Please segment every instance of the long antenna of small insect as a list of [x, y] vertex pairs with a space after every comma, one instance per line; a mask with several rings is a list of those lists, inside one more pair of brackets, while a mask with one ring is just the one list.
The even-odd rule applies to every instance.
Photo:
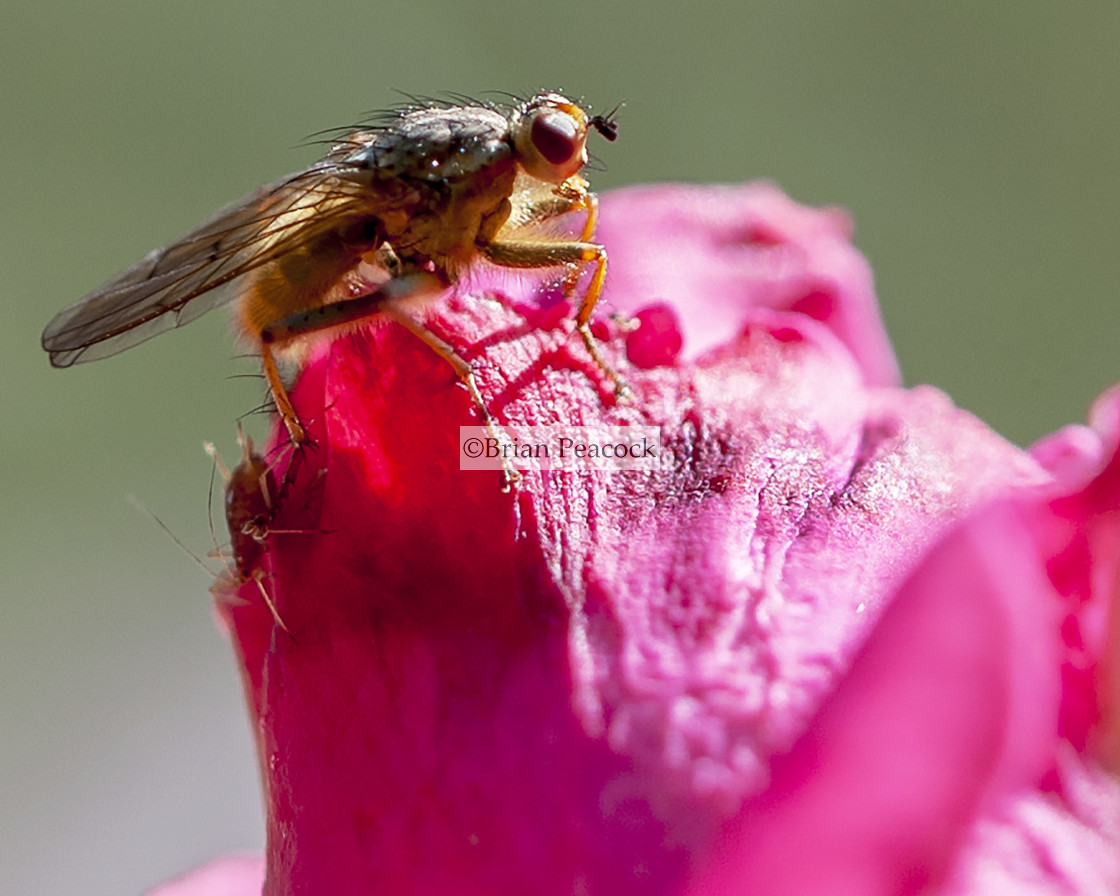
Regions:
[[[133, 494], [128, 494], [125, 499], [135, 508], [155, 522], [176, 545], [200, 567], [209, 577], [213, 577], [214, 573], [201, 558], [196, 555], [161, 519]], [[213, 532], [211, 520], [211, 532]]]
[[[215, 574], [198, 556], [185, 545], [159, 517], [142, 503], [135, 495], [130, 494], [126, 497], [132, 505], [152, 519], [183, 552], [192, 559], [207, 576], [213, 578]], [[212, 540], [217, 546], [217, 539], [213, 524], [212, 507], [212, 499], [215, 467], [220, 467], [224, 475], [228, 477], [228, 473], [214, 450], [213, 444], [208, 442], [203, 444], [215, 463], [211, 471], [210, 486], [208, 498], [208, 518]], [[276, 623], [295, 641], [294, 637], [283, 621], [259, 577], [252, 577], [257, 586]]]
[[[207, 514], [208, 524], [212, 542], [216, 550], [220, 550], [214, 526], [213, 511], [212, 507], [214, 487], [215, 473], [222, 464], [215, 451], [211, 456], [213, 461], [211, 469], [208, 491], [207, 508]], [[204, 442], [204, 450], [209, 454], [213, 447], [212, 443]], [[224, 477], [228, 478], [228, 473], [222, 465], [222, 472]]]

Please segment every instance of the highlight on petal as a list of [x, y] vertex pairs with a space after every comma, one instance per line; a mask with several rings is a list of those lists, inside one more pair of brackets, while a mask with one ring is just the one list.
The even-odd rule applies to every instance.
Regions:
[[[478, 424], [478, 413], [446, 363], [400, 327], [378, 327], [338, 339], [306, 368], [292, 396], [314, 439], [269, 540], [270, 593], [290, 633], [280, 629], [252, 584], [218, 599], [241, 662], [268, 799], [268, 892], [613, 894], [838, 893], [982, 892], [980, 879], [1016, 879], [1001, 855], [1099, 856], [1118, 840], [1100, 822], [1119, 804], [1092, 744], [1099, 735], [1101, 668], [1115, 593], [1107, 590], [1117, 493], [1099, 465], [1107, 427], [1070, 431], [1026, 454], [929, 387], [903, 391], [878, 317], [866, 264], [850, 245], [842, 213], [801, 208], [767, 185], [740, 188], [646, 187], [603, 197], [601, 235], [611, 254], [609, 305], [638, 323], [598, 322], [603, 353], [632, 389], [622, 402], [559, 312], [538, 312], [530, 284], [482, 284], [433, 308], [429, 326], [468, 354], [488, 408], [503, 425], [660, 426], [667, 462], [655, 472], [527, 470], [516, 489], [503, 489], [502, 474], [459, 470], [458, 426]], [[1076, 879], [1058, 859], [1035, 864], [1046, 886]], [[1093, 879], [1106, 880], [1116, 866], [1094, 858]]]

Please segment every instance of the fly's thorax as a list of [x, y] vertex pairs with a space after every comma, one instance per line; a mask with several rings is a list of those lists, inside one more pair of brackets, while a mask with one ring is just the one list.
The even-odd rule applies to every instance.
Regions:
[[489, 169], [479, 176], [445, 181], [425, 192], [425, 201], [416, 205], [407, 215], [383, 215], [382, 220], [388, 243], [399, 256], [414, 261], [430, 261], [449, 274], [475, 260], [479, 245], [488, 242], [508, 217], [510, 209], [509, 197], [513, 191], [517, 170], [511, 159], [507, 159], [505, 164]]
[[513, 155], [508, 119], [498, 111], [480, 106], [449, 108], [433, 107], [406, 112], [385, 128], [368, 133], [365, 144], [344, 156], [344, 164], [374, 171], [383, 176], [411, 181], [441, 182], [471, 178], [494, 167], [503, 167]]

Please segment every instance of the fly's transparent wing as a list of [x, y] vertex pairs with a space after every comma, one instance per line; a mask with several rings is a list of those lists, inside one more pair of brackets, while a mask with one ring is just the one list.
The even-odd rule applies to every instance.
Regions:
[[323, 162], [262, 188], [232, 204], [176, 242], [155, 251], [54, 318], [43, 332], [42, 344], [55, 368], [107, 357], [192, 320], [236, 296], [235, 281], [243, 275], [294, 250], [323, 233], [376, 213], [366, 189], [355, 178], [353, 169]]

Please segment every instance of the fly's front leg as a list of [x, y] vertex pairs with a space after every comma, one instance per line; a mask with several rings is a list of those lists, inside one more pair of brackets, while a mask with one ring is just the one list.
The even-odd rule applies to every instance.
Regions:
[[602, 357], [590, 328], [590, 319], [603, 288], [607, 267], [607, 255], [604, 247], [584, 241], [558, 242], [546, 242], [526, 240], [500, 240], [491, 242], [481, 249], [486, 257], [498, 265], [516, 268], [540, 268], [574, 265], [580, 268], [585, 264], [594, 263], [595, 269], [576, 316], [576, 327], [590, 355], [596, 364], [613, 383], [616, 396], [621, 396], [629, 390], [622, 378]]
[[[584, 226], [578, 241], [589, 244], [594, 234], [598, 218], [598, 200], [596, 195], [582, 188], [567, 211], [586, 210], [587, 214]], [[565, 280], [564, 291], [566, 296], [570, 296], [575, 289], [583, 268], [577, 264], [571, 271]], [[602, 271], [596, 270], [599, 275], [599, 286], [592, 301], [591, 307], [587, 308], [585, 313], [581, 305], [581, 311], [585, 319], [589, 319], [602, 288], [602, 282], [605, 275], [606, 257], [603, 253]], [[583, 300], [586, 306], [587, 298], [591, 293], [590, 288]]]
[[594, 234], [598, 219], [598, 200], [596, 194], [587, 189], [587, 183], [580, 178], [576, 178], [559, 185], [556, 191], [559, 198], [569, 201], [569, 207], [563, 213], [581, 210], [586, 210], [587, 216], [580, 238], [580, 242], [587, 242], [591, 240]]
[[555, 187], [553, 191], [544, 198], [535, 198], [524, 207], [520, 214], [523, 220], [540, 222], [571, 213], [585, 210], [587, 214], [578, 242], [589, 242], [594, 234], [598, 218], [598, 200], [596, 194], [588, 190], [586, 182], [579, 178], [573, 178]]
[[[580, 211], [587, 211], [586, 219], [577, 242], [590, 243], [594, 235], [598, 219], [598, 200], [596, 195], [588, 189], [587, 182], [579, 177], [573, 177], [556, 187], [547, 198], [535, 199], [530, 203], [523, 213], [527, 220], [541, 222], [564, 215]], [[581, 265], [572, 265], [563, 287], [566, 296], [570, 296], [575, 289], [582, 271]]]

